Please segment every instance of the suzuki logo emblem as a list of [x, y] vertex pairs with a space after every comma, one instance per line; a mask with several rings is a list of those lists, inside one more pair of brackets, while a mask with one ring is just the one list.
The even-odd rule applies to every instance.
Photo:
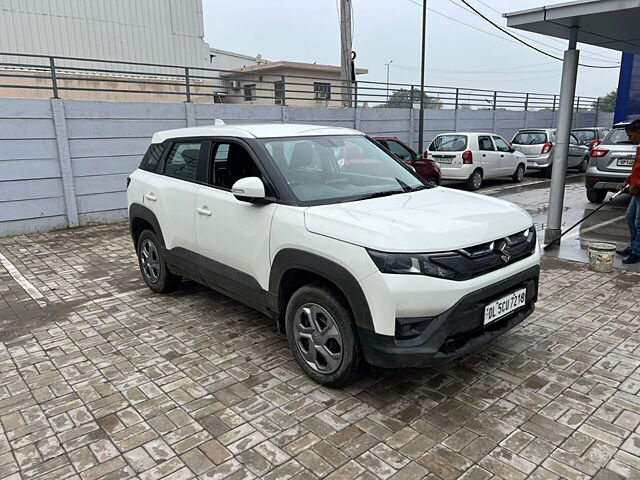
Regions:
[[511, 250], [510, 246], [505, 242], [504, 241], [500, 247], [499, 247], [498, 251], [501, 255], [501, 259], [504, 263], [508, 263], [510, 261], [512, 253]]

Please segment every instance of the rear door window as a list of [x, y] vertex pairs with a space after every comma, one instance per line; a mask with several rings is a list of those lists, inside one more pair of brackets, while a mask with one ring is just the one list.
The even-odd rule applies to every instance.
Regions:
[[454, 151], [463, 151], [467, 149], [467, 136], [463, 135], [439, 135], [434, 139], [429, 147], [428, 151], [437, 151], [441, 152]]
[[547, 136], [545, 132], [533, 131], [524, 131], [516, 134], [512, 142], [512, 143], [520, 145], [534, 145], [543, 144], [547, 142]]
[[188, 181], [195, 181], [197, 176], [197, 172], [201, 147], [201, 142], [187, 142], [183, 143], [177, 143], [173, 145], [166, 159], [164, 170], [165, 175]]
[[494, 151], [495, 149], [492, 141], [490, 137], [488, 136], [479, 136], [478, 138], [479, 150], [482, 151]]

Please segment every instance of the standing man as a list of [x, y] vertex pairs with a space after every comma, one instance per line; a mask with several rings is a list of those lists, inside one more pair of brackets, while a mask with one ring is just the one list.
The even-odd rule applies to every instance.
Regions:
[[[628, 264], [634, 264], [640, 262], [640, 147], [637, 147], [636, 154], [631, 173], [620, 187], [620, 192], [628, 188], [628, 192], [631, 196], [631, 200], [626, 213], [626, 220], [630, 233], [630, 247], [617, 253], [626, 256], [621, 263]], [[640, 120], [635, 120], [626, 127], [626, 132], [630, 142], [635, 145], [640, 145]]]

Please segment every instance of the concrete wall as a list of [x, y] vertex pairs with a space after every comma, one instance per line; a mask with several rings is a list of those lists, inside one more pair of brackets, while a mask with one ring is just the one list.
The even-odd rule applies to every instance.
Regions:
[[[126, 176], [137, 167], [149, 143], [151, 135], [158, 130], [211, 124], [215, 118], [222, 118], [228, 123], [267, 122], [293, 122], [352, 127], [373, 135], [396, 136], [416, 146], [418, 139], [418, 111], [405, 109], [352, 109], [230, 105], [218, 104], [102, 102], [44, 99], [0, 99], [0, 236], [33, 232], [86, 224], [92, 222], [111, 222], [126, 219]], [[554, 126], [553, 112], [525, 112], [426, 110], [424, 138], [427, 143], [438, 133], [455, 130], [495, 131], [509, 139], [518, 128]], [[611, 125], [613, 114], [577, 114], [574, 126]]]

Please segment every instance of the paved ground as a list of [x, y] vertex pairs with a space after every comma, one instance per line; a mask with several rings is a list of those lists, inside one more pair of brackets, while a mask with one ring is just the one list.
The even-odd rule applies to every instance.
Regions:
[[544, 261], [540, 300], [535, 315], [484, 350], [443, 369], [374, 370], [346, 391], [322, 388], [306, 379], [293, 361], [284, 338], [274, 332], [272, 323], [260, 314], [193, 283], [186, 283], [180, 291], [163, 297], [143, 287], [125, 224], [0, 239], [0, 479], [178, 479], [311, 478], [475, 479], [640, 478], [640, 324], [637, 299], [640, 294], [640, 275], [618, 271], [613, 274], [592, 274], [581, 264], [551, 258]]

